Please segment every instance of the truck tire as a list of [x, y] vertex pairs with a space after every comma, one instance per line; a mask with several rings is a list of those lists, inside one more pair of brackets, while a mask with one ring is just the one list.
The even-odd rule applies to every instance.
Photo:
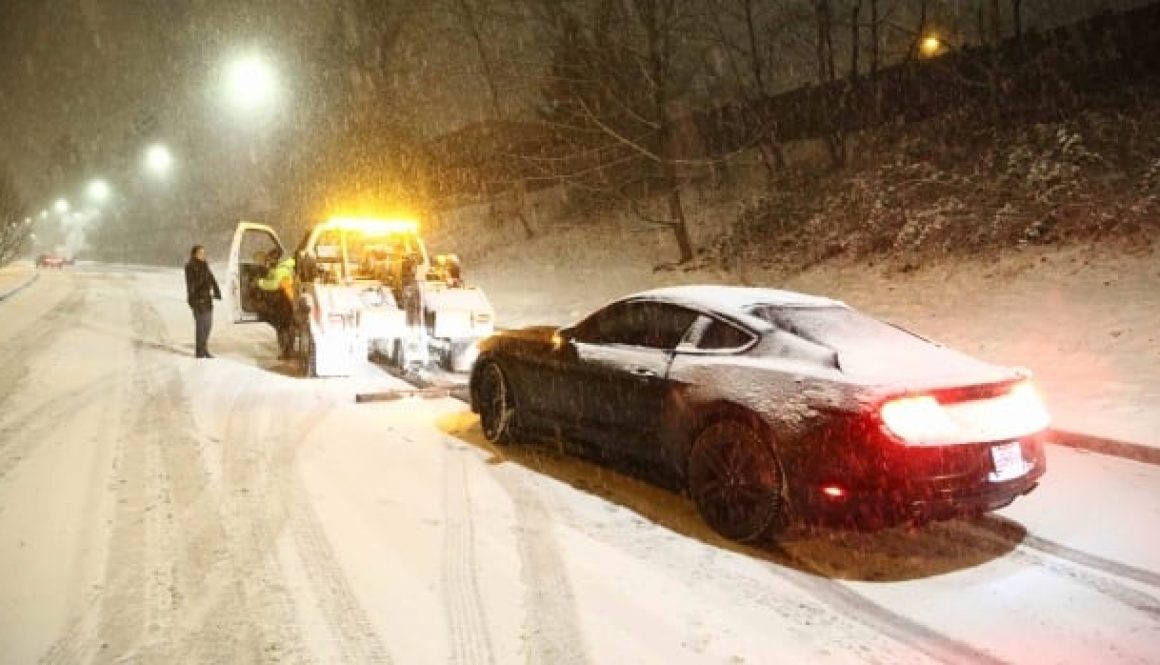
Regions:
[[315, 342], [308, 328], [300, 332], [298, 342], [302, 373], [303, 377], [308, 378], [315, 378], [318, 376], [317, 369], [317, 350]]

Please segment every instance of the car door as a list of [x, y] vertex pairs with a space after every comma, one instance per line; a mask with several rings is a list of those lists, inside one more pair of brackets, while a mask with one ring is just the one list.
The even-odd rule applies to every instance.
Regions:
[[698, 314], [671, 304], [647, 301], [625, 302], [594, 331], [581, 330], [574, 340], [576, 363], [573, 373], [581, 411], [578, 415], [584, 438], [635, 457], [648, 457], [647, 444], [655, 439], [668, 392], [668, 371], [674, 350]]
[[234, 323], [258, 322], [259, 316], [255, 305], [257, 296], [253, 284], [255, 277], [265, 276], [266, 266], [257, 264], [254, 257], [257, 252], [267, 253], [275, 249], [283, 252], [283, 247], [276, 232], [270, 226], [249, 222], [240, 222], [237, 226], [231, 244], [228, 263], [227, 289], [230, 295], [230, 307]]

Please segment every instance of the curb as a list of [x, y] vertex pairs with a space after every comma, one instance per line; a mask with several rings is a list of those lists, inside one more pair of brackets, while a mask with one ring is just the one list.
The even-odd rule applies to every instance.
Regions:
[[1, 302], [30, 286], [32, 284], [39, 278], [39, 270], [33, 273], [32, 277], [27, 280], [23, 283], [4, 292], [0, 292], [0, 302]]
[[1122, 458], [1148, 464], [1160, 465], [1160, 447], [1131, 443], [1063, 430], [1052, 429], [1050, 441], [1063, 446]]

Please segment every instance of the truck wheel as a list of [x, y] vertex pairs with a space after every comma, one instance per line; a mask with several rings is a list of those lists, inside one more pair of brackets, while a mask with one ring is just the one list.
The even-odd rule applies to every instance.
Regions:
[[307, 330], [299, 334], [299, 348], [302, 367], [302, 375], [307, 378], [314, 378], [318, 376], [317, 371], [317, 349], [312, 334]]
[[405, 342], [401, 339], [397, 339], [393, 341], [390, 357], [391, 364], [400, 370], [405, 372], [409, 369], [407, 360], [408, 356]]
[[453, 342], [448, 349], [444, 358], [445, 369], [451, 372], [462, 373], [468, 373], [472, 370], [471, 360], [466, 357], [474, 344], [471, 342]]

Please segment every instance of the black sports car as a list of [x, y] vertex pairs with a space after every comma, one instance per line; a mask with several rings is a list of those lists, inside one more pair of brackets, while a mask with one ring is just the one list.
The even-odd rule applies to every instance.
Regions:
[[693, 286], [646, 291], [609, 304], [571, 327], [536, 327], [504, 332], [483, 340], [470, 382], [471, 408], [480, 414], [483, 432], [492, 443], [545, 434], [593, 445], [681, 481], [709, 525], [727, 537], [745, 541], [775, 533], [792, 518], [873, 528], [912, 519], [936, 519], [999, 509], [1034, 488], [1045, 470], [1044, 441], [1049, 416], [1025, 371], [988, 364], [856, 311], [838, 301], [785, 291], [712, 286]]

